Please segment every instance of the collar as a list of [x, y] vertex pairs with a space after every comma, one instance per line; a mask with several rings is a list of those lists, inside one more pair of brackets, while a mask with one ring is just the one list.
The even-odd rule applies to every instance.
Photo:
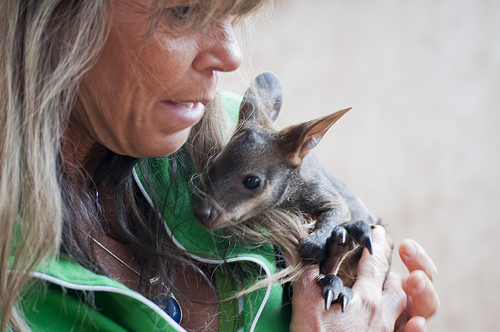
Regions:
[[[191, 257], [201, 262], [212, 264], [243, 262], [254, 263], [269, 277], [276, 272], [275, 263], [275, 255], [272, 246], [268, 245], [264, 246], [260, 245], [249, 246], [229, 241], [222, 231], [210, 231], [202, 227], [197, 221], [193, 212], [197, 198], [190, 190], [188, 181], [189, 175], [185, 174], [178, 174], [178, 178], [172, 180], [170, 176], [168, 157], [163, 158], [148, 158], [141, 167], [148, 167], [148, 174], [154, 174], [154, 178], [147, 185], [138, 165], [134, 170], [134, 176], [137, 184], [148, 201], [153, 207], [153, 198], [157, 202], [164, 202], [160, 209], [164, 211], [162, 216], [165, 221], [165, 226], [174, 244], [183, 249], [187, 250]], [[254, 331], [260, 317], [272, 293], [273, 286], [270, 282], [264, 290], [251, 294], [253, 306], [258, 303], [258, 310], [253, 312], [249, 331]]]

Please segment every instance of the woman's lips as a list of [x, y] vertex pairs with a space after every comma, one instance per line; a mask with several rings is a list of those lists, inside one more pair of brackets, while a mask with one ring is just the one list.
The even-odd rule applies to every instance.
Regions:
[[182, 126], [189, 127], [193, 125], [197, 122], [203, 117], [205, 110], [205, 105], [201, 102], [183, 102], [165, 101], [161, 101], [161, 107], [163, 111], [167, 112], [169, 117], [169, 121], [175, 122]]

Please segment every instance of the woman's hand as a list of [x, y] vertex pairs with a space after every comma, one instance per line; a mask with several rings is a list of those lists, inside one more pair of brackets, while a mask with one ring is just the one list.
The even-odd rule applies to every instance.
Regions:
[[[338, 305], [333, 305], [328, 312], [325, 309], [320, 287], [315, 283], [319, 272], [318, 266], [309, 266], [306, 273], [293, 283], [292, 317], [290, 331], [392, 331], [396, 328], [406, 332], [422, 331], [425, 327], [425, 319], [431, 316], [437, 308], [439, 302], [431, 282], [432, 277], [435, 273], [435, 266], [420, 246], [415, 252], [411, 252], [411, 245], [415, 242], [407, 241], [403, 242], [400, 251], [404, 253], [403, 261], [411, 273], [409, 277], [403, 280], [396, 273], [389, 273], [386, 280], [386, 272], [389, 268], [389, 259], [391, 250], [386, 240], [385, 230], [381, 227], [375, 227], [373, 234], [374, 238], [373, 257], [365, 250], [359, 264], [357, 281], [353, 287], [353, 298], [343, 313]], [[415, 282], [424, 281], [424, 288], [418, 292]]]
[[395, 327], [395, 331], [414, 332], [425, 331], [425, 327], [426, 319], [430, 317], [435, 313], [439, 306], [439, 299], [432, 283], [437, 274], [437, 268], [421, 246], [417, 243], [411, 240], [406, 240], [401, 243], [399, 250], [399, 254], [403, 262], [409, 270], [410, 274], [402, 283], [404, 291], [407, 295], [407, 304], [406, 308], [398, 320]]
[[402, 281], [396, 274], [390, 273], [386, 279], [386, 272], [389, 268], [389, 260], [391, 249], [386, 239], [385, 230], [381, 227], [376, 227], [373, 231], [373, 257], [365, 250], [359, 264], [357, 280], [353, 287], [353, 298], [342, 313], [340, 305], [332, 305], [329, 311], [325, 311], [324, 300], [321, 294], [321, 290], [316, 281], [319, 271], [318, 266], [309, 266], [307, 272], [293, 284], [292, 317], [290, 331], [393, 331], [395, 322], [405, 308], [407, 302], [406, 295], [403, 289]]

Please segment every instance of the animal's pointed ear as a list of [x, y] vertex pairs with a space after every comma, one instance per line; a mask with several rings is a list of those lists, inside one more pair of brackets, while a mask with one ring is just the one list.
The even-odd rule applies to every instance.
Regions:
[[246, 92], [240, 107], [239, 122], [240, 124], [249, 119], [262, 123], [263, 125], [270, 126], [277, 117], [280, 111], [282, 102], [282, 86], [278, 77], [274, 74], [270, 72], [265, 72], [258, 75]]
[[279, 132], [281, 142], [280, 146], [281, 146], [287, 159], [289, 159], [292, 164], [299, 165], [303, 159], [321, 140], [324, 135], [344, 114], [348, 112], [351, 108], [348, 108], [324, 117], [314, 120], [288, 127]]

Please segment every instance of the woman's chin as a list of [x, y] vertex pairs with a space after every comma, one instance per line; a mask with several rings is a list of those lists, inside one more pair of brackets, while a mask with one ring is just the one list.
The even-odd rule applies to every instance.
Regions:
[[137, 148], [133, 156], [137, 158], [154, 157], [165, 157], [175, 152], [181, 148], [188, 139], [191, 128], [186, 129], [181, 131], [156, 140], [150, 140], [150, 142], [144, 142], [139, 146]]

